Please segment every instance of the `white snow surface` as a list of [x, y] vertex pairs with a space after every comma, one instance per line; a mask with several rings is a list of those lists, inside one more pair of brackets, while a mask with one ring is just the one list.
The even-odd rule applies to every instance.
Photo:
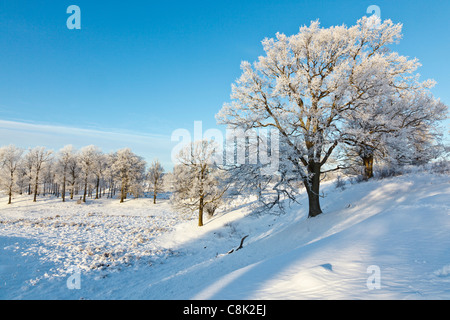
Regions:
[[[345, 190], [337, 189], [332, 182], [323, 183], [322, 214], [314, 218], [307, 219], [307, 199], [305, 195], [284, 214], [254, 214], [250, 199], [237, 199], [219, 212], [201, 227], [197, 226], [195, 215], [187, 216], [171, 207], [169, 200], [161, 199], [155, 206], [149, 198], [129, 199], [122, 203], [115, 199], [90, 200], [85, 204], [76, 204], [75, 199], [65, 202], [53, 197], [42, 197], [34, 204], [30, 196], [16, 196], [9, 206], [5, 197], [0, 197], [0, 299], [258, 299], [450, 299], [450, 179], [448, 175], [434, 175], [427, 173], [414, 173], [387, 179], [345, 185]], [[69, 289], [68, 282], [75, 272], [79, 272], [79, 289]], [[247, 234], [242, 249], [228, 254], [231, 249], [236, 249]], [[376, 282], [381, 286], [375, 288], [370, 285]]]

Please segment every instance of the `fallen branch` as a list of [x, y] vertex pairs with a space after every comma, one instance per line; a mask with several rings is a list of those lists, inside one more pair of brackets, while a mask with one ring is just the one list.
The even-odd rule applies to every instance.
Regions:
[[240, 245], [236, 250], [236, 251], [242, 248], [243, 246], [243, 244], [244, 240], [249, 236], [248, 235], [244, 236], [241, 240]]
[[240, 250], [240, 249], [244, 247], [243, 246], [244, 240], [249, 236], [247, 235], [245, 236], [241, 239], [241, 241], [239, 247], [235, 249], [233, 249], [228, 252], [227, 253], [227, 254], [231, 254], [232, 252]]

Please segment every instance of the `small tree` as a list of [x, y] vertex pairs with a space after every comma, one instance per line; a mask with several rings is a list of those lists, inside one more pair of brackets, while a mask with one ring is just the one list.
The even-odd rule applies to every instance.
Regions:
[[117, 154], [116, 152], [112, 152], [105, 155], [106, 168], [105, 169], [104, 174], [108, 187], [108, 193], [107, 197], [111, 199], [114, 193], [115, 195], [115, 181], [117, 177], [117, 175], [116, 168], [114, 168], [114, 164], [116, 160]]
[[98, 199], [101, 195], [99, 192], [100, 184], [102, 181], [104, 177], [106, 169], [107, 163], [107, 156], [101, 153], [99, 153], [96, 158], [96, 160], [93, 165], [93, 173], [95, 177], [95, 184], [96, 194], [95, 199]]
[[145, 176], [145, 169], [146, 163], [143, 158], [135, 154], [128, 148], [124, 148], [117, 151], [115, 155], [111, 157], [113, 161], [111, 168], [115, 174], [119, 178], [121, 185], [121, 194], [120, 203], [124, 202], [124, 200], [131, 186], [133, 186], [133, 190], [132, 190], [135, 195], [141, 191], [137, 187], [136, 183], [142, 183], [141, 179]]
[[13, 192], [17, 191], [17, 187], [16, 183], [18, 178], [17, 174], [19, 169], [21, 158], [23, 151], [24, 150], [20, 149], [13, 145], [11, 145], [0, 148], [0, 179], [1, 189], [6, 191], [9, 197], [8, 204], [11, 204], [12, 196]]
[[62, 201], [65, 202], [66, 188], [68, 177], [75, 161], [75, 154], [74, 149], [72, 145], [67, 145], [58, 151], [58, 169], [59, 169], [62, 181], [62, 191], [61, 193], [62, 197]]
[[101, 153], [100, 149], [92, 144], [88, 146], [84, 147], [80, 151], [79, 158], [78, 158], [82, 174], [84, 187], [83, 202], [86, 202], [86, 198], [88, 185], [89, 180], [92, 176], [94, 164], [96, 163], [98, 158]]
[[205, 210], [210, 210], [210, 214], [215, 210], [228, 188], [225, 183], [225, 172], [217, 167], [213, 161], [215, 159], [216, 145], [211, 141], [204, 140], [194, 142], [181, 150], [177, 158], [178, 163], [169, 178], [171, 190], [173, 191], [173, 199], [177, 205], [183, 208], [188, 208], [193, 211], [198, 209], [198, 226], [203, 226], [203, 215]]
[[71, 160], [68, 164], [68, 176], [67, 180], [70, 190], [70, 199], [72, 200], [74, 196], [75, 190], [75, 186], [79, 183], [80, 173], [81, 171], [79, 159], [79, 154], [76, 152], [74, 152]]
[[32, 194], [32, 187], [34, 179], [32, 178], [34, 177], [33, 170], [34, 165], [32, 156], [31, 152], [27, 152], [24, 156], [22, 162], [22, 166], [24, 170], [25, 175], [24, 177], [24, 181], [27, 185], [27, 194], [30, 195]]
[[153, 192], [153, 203], [156, 204], [156, 202], [157, 194], [163, 191], [163, 177], [164, 169], [160, 162], [156, 159], [157, 160], [154, 160], [150, 166], [147, 174], [149, 186]]
[[44, 164], [51, 159], [51, 157], [53, 153], [54, 152], [50, 150], [46, 150], [45, 147], [39, 147], [39, 146], [32, 149], [29, 149], [29, 156], [31, 160], [34, 176], [34, 195], [33, 202], [36, 202], [38, 190], [40, 174]]

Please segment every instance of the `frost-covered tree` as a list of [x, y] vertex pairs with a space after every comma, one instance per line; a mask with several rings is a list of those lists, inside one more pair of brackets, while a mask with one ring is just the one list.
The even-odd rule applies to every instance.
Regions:
[[140, 168], [134, 172], [132, 176], [132, 178], [127, 187], [126, 190], [136, 199], [143, 195], [144, 194], [145, 186], [144, 186], [146, 178], [145, 171], [145, 162], [140, 162], [136, 168]]
[[105, 155], [106, 167], [104, 173], [105, 179], [107, 183], [108, 187], [108, 193], [107, 197], [111, 199], [115, 190], [115, 186], [116, 178], [117, 174], [113, 166], [113, 165], [116, 160], [115, 161], [117, 154], [116, 152], [112, 152]]
[[23, 179], [25, 184], [27, 184], [27, 194], [31, 196], [32, 191], [33, 177], [33, 160], [31, 152], [28, 151], [24, 156], [22, 162], [22, 167], [24, 171], [24, 175]]
[[104, 178], [106, 170], [107, 164], [107, 157], [104, 153], [99, 153], [96, 158], [96, 160], [93, 165], [93, 174], [95, 178], [95, 184], [96, 194], [95, 199], [98, 199], [101, 194], [99, 191], [100, 185]]
[[28, 178], [26, 168], [24, 165], [24, 158], [26, 157], [22, 157], [16, 173], [17, 175], [16, 185], [17, 183], [18, 188], [17, 192], [21, 195], [25, 192], [27, 191]]
[[[433, 142], [438, 138], [437, 122], [446, 118], [447, 108], [440, 100], [434, 98], [429, 90], [434, 85], [434, 81], [428, 80], [422, 83], [418, 83], [418, 76], [413, 72], [418, 64], [412, 67], [407, 67], [400, 71], [401, 62], [392, 66], [381, 63], [364, 82], [371, 83], [371, 94], [363, 100], [357, 101], [350, 112], [345, 127], [346, 135], [343, 140], [349, 145], [360, 160], [364, 170], [364, 179], [370, 179], [373, 175], [373, 164], [376, 157], [392, 163], [396, 162], [401, 164], [418, 162], [413, 159], [431, 159], [437, 149]], [[385, 79], [389, 79], [388, 85], [385, 84]], [[409, 69], [409, 76], [404, 71]]]
[[29, 149], [28, 155], [32, 165], [32, 169], [34, 181], [33, 180], [34, 186], [33, 184], [34, 190], [34, 195], [33, 202], [36, 202], [37, 198], [39, 184], [39, 180], [41, 172], [43, 168], [43, 165], [51, 159], [53, 152], [54, 151], [48, 150], [44, 147], [39, 146]]
[[13, 145], [9, 145], [0, 148], [0, 188], [8, 194], [8, 204], [11, 204], [12, 196], [14, 192], [18, 191], [17, 184], [18, 176], [18, 172], [20, 167], [20, 163], [23, 152], [23, 150]]
[[84, 188], [83, 198], [83, 202], [86, 202], [86, 198], [88, 186], [91, 178], [92, 178], [94, 165], [98, 162], [98, 159], [101, 153], [101, 151], [98, 147], [93, 145], [89, 145], [80, 149], [79, 157], [78, 157]]
[[72, 156], [72, 160], [68, 162], [68, 169], [67, 167], [68, 173], [67, 180], [68, 186], [70, 190], [70, 199], [72, 200], [74, 196], [76, 187], [79, 182], [80, 178], [81, 171], [79, 157], [79, 153], [75, 150]]
[[135, 195], [142, 192], [142, 183], [145, 176], [145, 171], [146, 163], [143, 158], [135, 154], [128, 148], [124, 148], [117, 151], [112, 159], [114, 160], [111, 167], [119, 179], [121, 186], [121, 193], [120, 202], [123, 203], [127, 193], [132, 191]]
[[57, 156], [58, 170], [60, 174], [62, 182], [62, 191], [61, 193], [62, 197], [62, 201], [65, 202], [67, 180], [75, 182], [75, 177], [72, 176], [72, 179], [69, 178], [70, 175], [76, 175], [76, 158], [75, 151], [72, 145], [67, 145], [60, 149]]
[[57, 164], [55, 160], [55, 158], [51, 158], [43, 164], [42, 171], [42, 194], [44, 197], [47, 193], [57, 195], [58, 193], [58, 182], [56, 178], [57, 174], [57, 170], [54, 169], [57, 168]]
[[[355, 26], [348, 27], [344, 25], [327, 28], [321, 28], [318, 21], [313, 22], [308, 26], [301, 27], [299, 33], [289, 36], [277, 32], [276, 39], [266, 39], [262, 42], [265, 53], [253, 65], [247, 62], [241, 63], [242, 75], [232, 87], [231, 102], [225, 104], [217, 116], [218, 123], [244, 129], [268, 127], [278, 129], [280, 138], [280, 164], [289, 179], [296, 177], [304, 183], [308, 196], [310, 218], [322, 213], [320, 205], [320, 186], [321, 174], [326, 171], [339, 169], [327, 167], [328, 161], [337, 147], [344, 143], [348, 133], [345, 128], [351, 111], [355, 108], [366, 107], [361, 102], [396, 84], [391, 82], [393, 77], [409, 77], [416, 66], [416, 62], [389, 50], [388, 46], [398, 41], [401, 37], [402, 24], [395, 24], [390, 20], [378, 23], [376, 28], [372, 28], [375, 16], [361, 18]], [[387, 65], [383, 70], [389, 70], [393, 73], [387, 77], [373, 77], [380, 65]]]
[[157, 194], [163, 191], [163, 179], [164, 169], [162, 165], [159, 161], [160, 160], [155, 159], [151, 164], [148, 170], [147, 177], [148, 182], [149, 184], [149, 188], [152, 190], [153, 194], [153, 203], [156, 204], [156, 202]]
[[177, 157], [177, 164], [168, 178], [169, 185], [173, 195], [173, 200], [178, 206], [189, 209], [193, 211], [198, 210], [198, 226], [203, 226], [203, 215], [205, 210], [215, 210], [228, 188], [225, 177], [225, 171], [219, 169], [214, 162], [216, 152], [218, 148], [213, 141], [202, 140], [193, 142], [181, 150]]

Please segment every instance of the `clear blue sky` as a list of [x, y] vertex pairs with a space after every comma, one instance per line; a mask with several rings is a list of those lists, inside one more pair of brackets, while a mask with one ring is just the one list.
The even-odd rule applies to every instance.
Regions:
[[[148, 159], [159, 157], [167, 164], [170, 158], [170, 134], [179, 127], [193, 131], [194, 120], [203, 121], [203, 130], [216, 127], [215, 115], [229, 98], [231, 85], [240, 74], [240, 60], [254, 61], [262, 53], [261, 40], [281, 32], [289, 35], [298, 32], [299, 27], [319, 18], [324, 27], [340, 24], [354, 25], [371, 4], [380, 6], [381, 18], [404, 23], [403, 40], [395, 48], [400, 54], [418, 58], [423, 65], [419, 70], [423, 78], [434, 78], [438, 83], [433, 93], [450, 105], [450, 69], [448, 61], [450, 49], [449, 21], [450, 1], [375, 0], [371, 1], [234, 0], [184, 1], [56, 1], [0, 0], [0, 121], [0, 145], [14, 143], [23, 147], [42, 145], [57, 149], [70, 142], [77, 147], [90, 144], [97, 144], [106, 151], [128, 146]], [[66, 27], [67, 7], [74, 4], [81, 8], [81, 30], [70, 30]], [[102, 132], [120, 134], [106, 141]], [[70, 132], [66, 127], [74, 129], [72, 138]]]

